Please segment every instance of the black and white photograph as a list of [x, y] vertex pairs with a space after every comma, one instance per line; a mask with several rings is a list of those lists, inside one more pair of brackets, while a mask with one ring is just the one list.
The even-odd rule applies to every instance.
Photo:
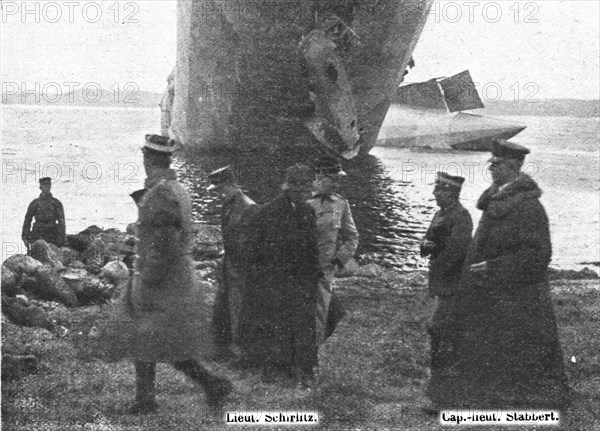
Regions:
[[592, 0], [192, 0], [2, 1], [0, 30], [2, 201], [1, 429], [9, 431], [316, 430], [600, 430], [600, 3]]

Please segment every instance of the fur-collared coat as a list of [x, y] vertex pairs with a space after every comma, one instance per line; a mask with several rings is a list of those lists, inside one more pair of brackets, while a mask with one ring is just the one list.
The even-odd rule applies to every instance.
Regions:
[[138, 258], [133, 279], [123, 293], [117, 314], [119, 344], [123, 355], [137, 361], [154, 362], [175, 362], [212, 354], [213, 342], [210, 324], [211, 310], [206, 301], [206, 287], [195, 280], [191, 250], [193, 240], [192, 207], [189, 195], [177, 181], [174, 170], [166, 169], [146, 180], [146, 192], [139, 203], [138, 234]]
[[[428, 392], [433, 401], [441, 407], [477, 408], [481, 407], [496, 408], [508, 407], [541, 408], [561, 407], [568, 402], [568, 392], [557, 328], [547, 277], [547, 269], [551, 259], [551, 247], [548, 218], [539, 200], [542, 192], [535, 181], [525, 174], [521, 174], [517, 180], [500, 189], [495, 185], [485, 191], [478, 202], [478, 207], [483, 213], [465, 264], [462, 279], [453, 314], [458, 332], [455, 359], [447, 368], [432, 376]], [[470, 265], [486, 261], [488, 266], [487, 272], [482, 275], [470, 272]]]

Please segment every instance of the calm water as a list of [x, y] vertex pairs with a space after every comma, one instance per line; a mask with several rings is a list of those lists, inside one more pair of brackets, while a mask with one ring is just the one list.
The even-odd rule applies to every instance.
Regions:
[[[76, 232], [92, 224], [123, 229], [136, 218], [136, 209], [128, 194], [144, 185], [140, 148], [144, 133], [157, 133], [159, 112], [153, 109], [115, 110], [96, 108], [20, 107], [2, 106], [3, 136], [2, 229], [4, 258], [19, 244], [21, 224], [28, 203], [39, 194], [36, 183], [39, 176], [49, 175], [55, 179], [54, 194], [65, 204], [68, 232]], [[369, 156], [346, 163], [344, 167], [348, 175], [341, 193], [350, 201], [361, 238], [358, 254], [361, 261], [405, 268], [425, 267], [426, 262], [418, 258], [418, 243], [436, 209], [431, 193], [436, 169], [468, 177], [461, 198], [476, 222], [480, 215], [475, 206], [476, 199], [490, 183], [485, 164], [490, 155], [484, 153], [462, 152], [423, 152], [403, 149], [375, 148]], [[544, 192], [542, 199], [550, 218], [554, 250], [553, 265], [573, 269], [583, 262], [600, 262], [600, 186], [597, 118], [512, 117], [529, 126], [515, 141], [532, 148], [526, 169], [540, 184]], [[206, 191], [206, 172], [226, 164], [233, 166], [245, 191], [258, 202], [264, 202], [277, 195], [285, 168], [297, 160], [310, 158], [314, 155], [304, 150], [281, 153], [263, 152], [245, 152], [189, 156], [176, 162], [180, 177], [192, 194], [194, 201], [194, 217], [198, 222], [219, 223], [220, 206]], [[387, 122], [399, 121], [390, 115]]]

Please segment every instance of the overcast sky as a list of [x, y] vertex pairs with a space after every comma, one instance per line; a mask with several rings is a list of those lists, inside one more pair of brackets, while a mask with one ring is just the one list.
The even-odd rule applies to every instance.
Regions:
[[[414, 54], [416, 65], [406, 79], [414, 82], [440, 76], [446, 76], [468, 69], [488, 100], [498, 96], [507, 100], [527, 98], [599, 98], [599, 50], [600, 2], [595, 0], [581, 1], [459, 1], [454, 2], [440, 1], [435, 4]], [[165, 85], [165, 79], [174, 64], [176, 45], [176, 1], [107, 1], [94, 2], [82, 1], [69, 2], [3, 1], [1, 32], [3, 86], [24, 83], [31, 89], [36, 82], [42, 86], [57, 82], [66, 92], [72, 83], [97, 83], [105, 88], [118, 86], [122, 89], [131, 81], [142, 90], [161, 92]]]

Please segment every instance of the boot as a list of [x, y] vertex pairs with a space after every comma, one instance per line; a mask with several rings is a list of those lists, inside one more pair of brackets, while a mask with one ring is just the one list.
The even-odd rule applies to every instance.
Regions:
[[217, 411], [221, 410], [228, 396], [233, 390], [232, 384], [226, 379], [213, 375], [194, 360], [185, 360], [187, 361], [177, 362], [173, 364], [175, 368], [181, 371], [198, 384], [204, 388], [207, 398], [207, 403], [212, 410]]
[[158, 409], [158, 405], [155, 400], [155, 386], [156, 364], [151, 362], [135, 362], [136, 376], [136, 399], [133, 405], [129, 409], [129, 414], [145, 414], [153, 412]]
[[315, 375], [313, 367], [308, 367], [304, 366], [299, 368], [297, 371], [297, 376], [298, 384], [301, 389], [312, 390], [316, 385]]

